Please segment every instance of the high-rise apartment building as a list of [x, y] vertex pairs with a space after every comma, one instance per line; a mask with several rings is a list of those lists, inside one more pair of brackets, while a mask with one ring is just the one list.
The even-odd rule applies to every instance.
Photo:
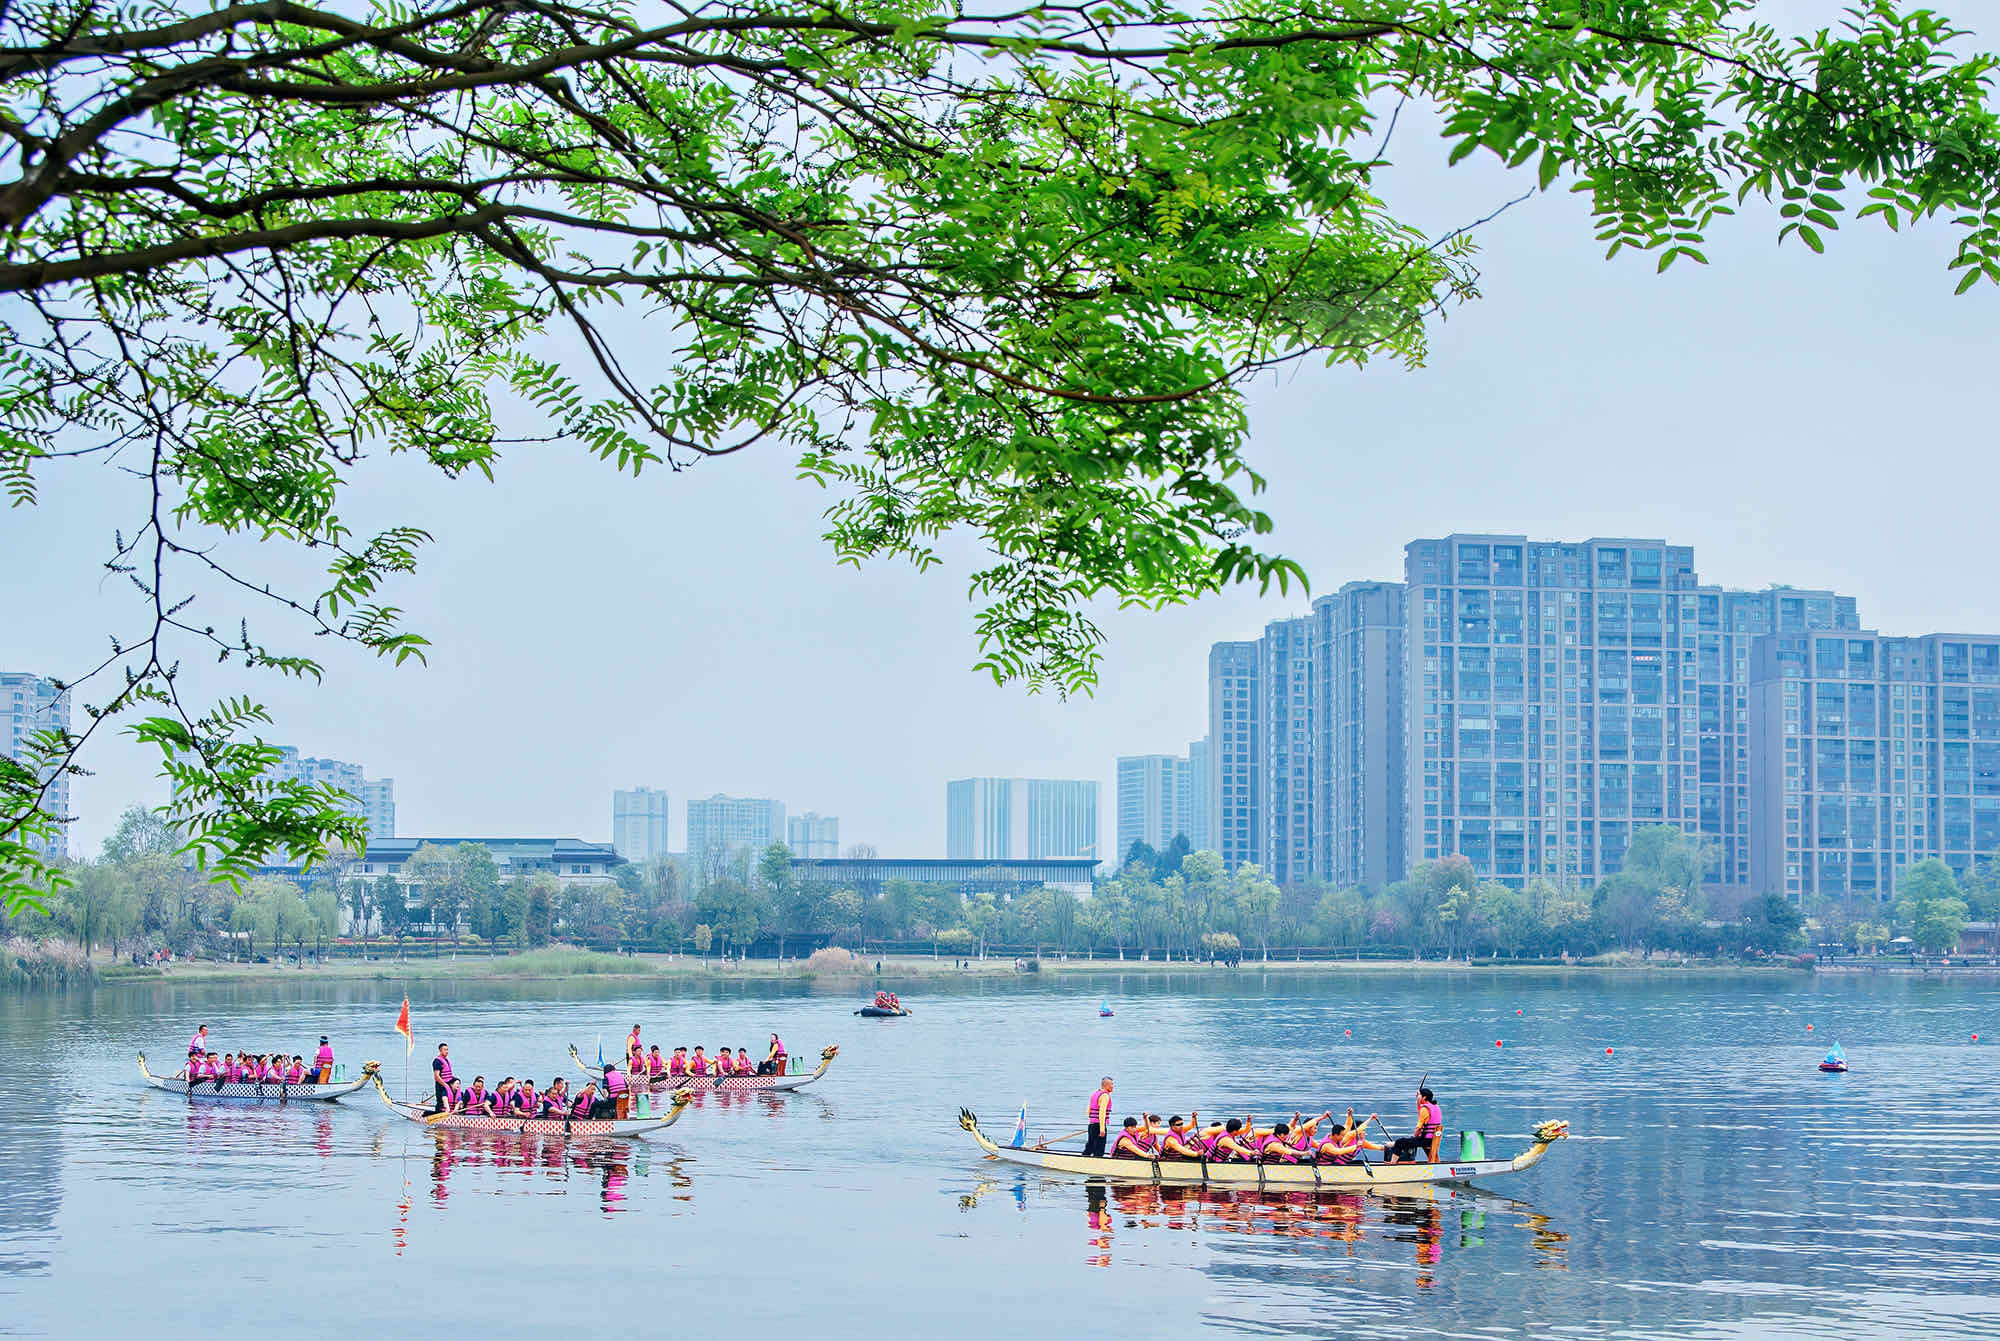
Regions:
[[1406, 618], [1403, 584], [1388, 582], [1353, 582], [1314, 602], [1312, 615], [1317, 729], [1312, 740], [1315, 829], [1311, 873], [1332, 884], [1379, 888], [1405, 877], [1407, 786], [1403, 768], [1407, 750], [1405, 722]]
[[715, 864], [747, 849], [753, 862], [770, 844], [783, 842], [787, 836], [785, 806], [780, 802], [766, 798], [741, 798], [718, 794], [705, 799], [687, 801], [686, 812], [688, 855], [699, 880], [706, 880]]
[[1226, 642], [1213, 645], [1209, 659], [1209, 773], [1207, 790], [1211, 845], [1228, 866], [1263, 861], [1264, 815], [1261, 660], [1257, 642]]
[[[45, 731], [67, 732], [70, 726], [70, 699], [53, 681], [28, 673], [0, 672], [0, 748], [14, 761], [26, 763], [32, 738]], [[69, 819], [70, 780], [67, 774], [57, 773], [44, 800], [44, 811], [60, 820]], [[60, 836], [39, 845], [46, 856], [62, 857], [67, 854], [66, 839]]]
[[1114, 860], [1122, 861], [1135, 842], [1143, 842], [1156, 850], [1164, 850], [1177, 836], [1187, 836], [1191, 847], [1190, 821], [1193, 805], [1189, 760], [1172, 755], [1121, 756], [1117, 761], [1117, 844]]
[[1010, 778], [973, 778], [947, 782], [947, 857], [957, 859], [1097, 857], [1098, 782], [1092, 781]]
[[[1755, 851], [1765, 851], [1770, 869], [1803, 864], [1773, 856], [1798, 831], [1769, 831], [1769, 778], [1756, 773], [1758, 756], [1785, 765], [1752, 730], [1753, 648], [1773, 636], [1800, 648], [1816, 632], [1859, 634], [1855, 601], [1832, 592], [1783, 586], [1745, 592], [1699, 583], [1692, 549], [1647, 538], [1538, 543], [1520, 535], [1454, 535], [1407, 545], [1404, 582], [1354, 582], [1315, 602], [1309, 617], [1271, 622], [1260, 641], [1219, 643], [1210, 650], [1208, 764], [1195, 821], [1228, 863], [1259, 862], [1282, 884], [1311, 878], [1379, 887], [1402, 878], [1416, 861], [1463, 855], [1481, 876], [1517, 885], [1535, 876], [1593, 882], [1620, 870], [1635, 827], [1667, 823], [1710, 841], [1715, 884], [1762, 888]], [[1806, 892], [1867, 874], [1867, 862], [1827, 860], [1822, 876], [1796, 876]], [[1962, 809], [1943, 792], [1938, 814]], [[1767, 666], [1760, 684], [1786, 678]]]
[[1191, 847], [1195, 851], [1214, 850], [1215, 844], [1210, 785], [1211, 751], [1210, 740], [1205, 737], [1189, 743], [1187, 786], [1189, 810], [1187, 831]]
[[643, 863], [669, 853], [669, 796], [666, 790], [642, 786], [633, 789], [614, 789], [612, 815], [612, 847], [628, 862]]
[[1712, 838], [1718, 858], [1711, 878], [1731, 886], [1749, 882], [1748, 656], [1760, 631], [1854, 628], [1854, 601], [1819, 590], [1728, 591], [1698, 583], [1692, 549], [1655, 540], [1597, 539], [1574, 544], [1529, 542], [1524, 536], [1453, 536], [1410, 544], [1406, 552], [1412, 707], [1409, 728], [1409, 853], [1414, 860], [1459, 852], [1482, 873], [1512, 884], [1535, 875], [1595, 881], [1619, 870], [1634, 826], [1665, 823]]
[[394, 779], [367, 779], [362, 765], [335, 759], [304, 756], [293, 746], [280, 747], [280, 759], [270, 771], [272, 777], [330, 786], [345, 794], [349, 800], [341, 808], [347, 813], [368, 821], [370, 839], [395, 837]]
[[361, 793], [362, 813], [368, 822], [370, 841], [397, 837], [394, 780], [390, 778], [364, 779]]
[[1408, 720], [1408, 850], [1412, 860], [1463, 854], [1480, 874], [1514, 885], [1535, 876], [1594, 881], [1619, 869], [1633, 826], [1666, 823], [1692, 831], [1698, 824], [1694, 588], [1692, 549], [1646, 540], [1593, 540], [1575, 544], [1529, 543], [1525, 537], [1456, 535], [1411, 543], [1405, 550], [1411, 710]]
[[1314, 834], [1312, 748], [1315, 726], [1313, 639], [1311, 617], [1298, 617], [1270, 622], [1258, 644], [1259, 723], [1262, 734], [1262, 862], [1269, 877], [1283, 886], [1305, 880], [1312, 872], [1312, 851]]
[[787, 823], [787, 844], [796, 858], [835, 858], [839, 856], [839, 821], [837, 817], [822, 816], [813, 811], [789, 817]]
[[1888, 638], [1872, 632], [1770, 634], [1756, 639], [1751, 654], [1751, 877], [1754, 887], [1798, 900], [1814, 896], [1893, 898], [1899, 873], [1917, 861], [1936, 856], [1963, 875], [1981, 855], [2000, 849], [2000, 635], [1939, 635]]
[[1748, 698], [1751, 682], [1751, 650], [1756, 639], [1774, 633], [1797, 634], [1815, 630], [1858, 630], [1859, 624], [1854, 599], [1823, 591], [1778, 587], [1754, 592], [1703, 587], [1696, 596], [1699, 793], [1700, 832], [1715, 846], [1717, 865], [1712, 874], [1716, 883], [1731, 886], [1750, 886], [1752, 840]]

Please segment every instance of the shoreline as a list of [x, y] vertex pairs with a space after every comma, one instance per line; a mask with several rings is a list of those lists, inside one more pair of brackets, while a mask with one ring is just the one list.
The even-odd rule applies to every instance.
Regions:
[[[1475, 977], [1484, 976], [1583, 975], [1606, 978], [1653, 976], [1728, 978], [1790, 976], [1806, 972], [1792, 965], [1641, 961], [1585, 962], [1452, 962], [1402, 959], [1278, 960], [1246, 959], [1234, 966], [1204, 961], [1043, 959], [1038, 971], [1020, 972], [1013, 958], [963, 959], [905, 955], [885, 956], [855, 972], [812, 971], [803, 959], [704, 962], [692, 957], [640, 954], [609, 963], [594, 960], [588, 968], [544, 971], [518, 963], [519, 956], [411, 959], [337, 959], [318, 964], [175, 963], [167, 966], [114, 965], [96, 972], [94, 989], [297, 981], [618, 982], [799, 982], [871, 984], [878, 980], [1042, 980], [1140, 976], [1162, 980], [1196, 978], [1225, 980], [1251, 974], [1305, 977], [1357, 977], [1416, 974]], [[1885, 967], [1820, 970], [1848, 974], [1923, 970]]]

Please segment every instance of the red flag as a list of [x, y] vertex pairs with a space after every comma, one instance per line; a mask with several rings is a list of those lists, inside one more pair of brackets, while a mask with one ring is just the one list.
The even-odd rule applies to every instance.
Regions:
[[406, 1055], [413, 1051], [414, 1043], [412, 1035], [409, 1004], [406, 996], [402, 1004], [395, 1026], [396, 1031], [406, 1038]]

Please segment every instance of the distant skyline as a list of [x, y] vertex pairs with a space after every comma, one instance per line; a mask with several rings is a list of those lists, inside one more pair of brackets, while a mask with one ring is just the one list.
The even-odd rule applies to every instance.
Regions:
[[[1269, 619], [1305, 612], [1310, 598], [1242, 589], [1166, 613], [1098, 611], [1110, 637], [1097, 696], [1065, 702], [980, 677], [965, 579], [979, 555], [963, 538], [945, 543], [943, 571], [838, 567], [818, 537], [826, 495], [796, 482], [784, 450], [761, 451], [632, 480], [576, 450], [520, 449], [501, 463], [498, 482], [444, 481], [413, 460], [364, 462], [345, 512], [356, 531], [412, 522], [437, 536], [418, 573], [386, 594], [432, 642], [430, 666], [393, 669], [252, 609], [252, 636], [328, 658], [319, 688], [187, 660], [189, 693], [249, 692], [274, 711], [265, 737], [395, 777], [401, 833], [559, 834], [607, 841], [610, 792], [641, 779], [676, 796], [754, 795], [842, 817], [842, 843], [871, 842], [886, 856], [943, 853], [942, 785], [952, 777], [1024, 776], [1099, 779], [1101, 833], [1114, 834], [1117, 757], [1181, 751], [1205, 733], [1207, 653], [1213, 641], [1255, 638]], [[1318, 595], [1353, 580], [1397, 578], [1408, 539], [1457, 531], [1522, 532], [1536, 537], [1651, 536], [1694, 547], [1703, 581], [1752, 589], [1782, 581], [1854, 595], [1865, 627], [1893, 635], [2000, 628], [2000, 605], [1969, 541], [1988, 532], [1999, 469], [1987, 401], [2000, 296], [1983, 288], [1953, 299], [1948, 227], [1924, 226], [1900, 236], [1850, 221], [1821, 257], [1776, 243], [1769, 211], [1751, 208], [1715, 229], [1708, 268], [1627, 255], [1606, 263], [1578, 204], [1560, 195], [1527, 200], [1480, 231], [1485, 298], [1434, 326], [1428, 367], [1328, 370], [1303, 364], [1252, 389], [1250, 459], [1272, 484], [1260, 501], [1278, 523], [1267, 545], [1304, 563]], [[51, 464], [38, 508], [9, 510], [0, 551], [0, 668], [68, 677], [103, 654], [106, 635], [133, 628], [136, 593], [102, 568], [114, 528], [131, 525], [134, 483], [87, 462]], [[1475, 160], [1444, 171], [1444, 146], [1407, 129], [1384, 194], [1403, 215], [1436, 233], [1488, 212], [1527, 184]], [[153, 757], [120, 737], [95, 745], [73, 790], [72, 852], [94, 854], [124, 806], [164, 800]], [[301, 556], [272, 553], [262, 566], [310, 582]], [[241, 607], [218, 599], [197, 606], [232, 628]]]

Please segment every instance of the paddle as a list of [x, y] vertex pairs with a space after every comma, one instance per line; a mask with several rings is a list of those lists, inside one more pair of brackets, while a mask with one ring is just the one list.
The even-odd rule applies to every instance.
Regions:
[[1031, 1150], [1038, 1151], [1044, 1150], [1046, 1146], [1070, 1139], [1085, 1134], [1088, 1128], [1075, 1131], [1056, 1138], [1047, 1138], [1033, 1146], [1027, 1148]]

